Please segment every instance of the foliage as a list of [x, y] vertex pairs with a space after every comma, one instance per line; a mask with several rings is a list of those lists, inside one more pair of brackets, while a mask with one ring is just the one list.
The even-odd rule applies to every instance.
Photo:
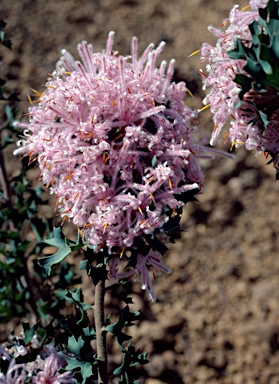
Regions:
[[[233, 59], [237, 60], [244, 59], [246, 63], [243, 68], [246, 73], [236, 75], [234, 81], [241, 86], [241, 90], [239, 94], [241, 101], [239, 105], [239, 110], [242, 115], [252, 117], [248, 123], [254, 124], [259, 127], [266, 142], [266, 150], [271, 156], [274, 164], [277, 170], [275, 179], [279, 179], [278, 158], [278, 126], [279, 108], [278, 109], [279, 98], [279, 5], [278, 1], [270, 0], [265, 8], [259, 8], [259, 17], [248, 26], [252, 37], [251, 44], [247, 45], [245, 41], [237, 39], [233, 50], [228, 51], [228, 55]], [[252, 109], [257, 112], [251, 114]]]
[[241, 97], [252, 88], [257, 91], [265, 92], [267, 87], [274, 87], [279, 90], [279, 12], [278, 1], [270, 0], [265, 8], [259, 8], [259, 18], [249, 25], [249, 29], [251, 33], [252, 39], [251, 45], [248, 45], [244, 42], [240, 40], [236, 40], [236, 45], [233, 50], [227, 51], [230, 57], [237, 60], [242, 59], [246, 61], [246, 64], [243, 68], [249, 76], [242, 74], [236, 75], [235, 82], [241, 85], [242, 89], [239, 97]]

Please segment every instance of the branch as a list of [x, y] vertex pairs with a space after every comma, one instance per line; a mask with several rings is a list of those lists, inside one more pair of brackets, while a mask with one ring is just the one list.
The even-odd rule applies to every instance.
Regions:
[[97, 348], [98, 373], [98, 384], [108, 384], [107, 358], [106, 341], [106, 331], [104, 327], [104, 305], [105, 283], [105, 278], [102, 278], [96, 286], [95, 291], [95, 303], [94, 307], [95, 321], [96, 332]]

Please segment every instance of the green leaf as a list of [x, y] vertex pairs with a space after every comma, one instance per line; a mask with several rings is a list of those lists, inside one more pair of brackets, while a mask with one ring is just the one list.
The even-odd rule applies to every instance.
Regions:
[[83, 333], [85, 337], [90, 337], [91, 340], [96, 339], [96, 332], [94, 328], [90, 327], [85, 327], [87, 328], [83, 328]]
[[78, 372], [82, 376], [82, 380], [81, 384], [85, 384], [87, 379], [92, 379], [93, 377], [93, 372], [92, 365], [94, 365], [98, 363], [96, 362], [91, 362], [93, 363], [77, 360], [76, 358], [72, 358], [66, 355], [64, 355], [65, 358], [67, 362], [67, 366], [64, 368], [69, 371], [74, 371]]
[[35, 331], [34, 327], [30, 327], [30, 324], [28, 323], [24, 323], [23, 321], [22, 325], [24, 333], [24, 344], [26, 345], [30, 343], [35, 333]]
[[263, 70], [267, 75], [271, 75], [273, 74], [273, 70], [271, 65], [270, 65], [268, 61], [262, 60], [260, 60], [260, 64]]
[[148, 360], [146, 359], [147, 355], [147, 353], [142, 353], [140, 349], [136, 350], [134, 346], [130, 344], [128, 347], [128, 349], [123, 351], [123, 360], [121, 366], [117, 368], [113, 371], [113, 374], [116, 375], [127, 374], [127, 372], [130, 368], [140, 364], [147, 364]]
[[123, 328], [126, 327], [132, 326], [134, 325], [133, 321], [138, 320], [140, 316], [140, 312], [138, 311], [134, 312], [130, 312], [128, 304], [121, 312], [119, 319], [114, 323], [110, 324], [105, 327], [105, 330], [114, 334], [121, 350], [124, 351], [124, 347], [122, 346], [123, 342], [124, 342], [131, 339], [131, 336], [127, 335], [122, 332]]
[[81, 260], [79, 266], [80, 270], [86, 270], [88, 262], [88, 260]]
[[228, 54], [230, 58], [238, 60], [239, 59], [244, 59], [246, 58], [246, 54], [244, 46], [240, 40], [238, 40], [240, 39], [236, 40], [235, 47], [233, 50], [230, 50], [226, 53]]
[[86, 312], [84, 312], [88, 309], [92, 309], [92, 306], [88, 304], [83, 303], [82, 300], [83, 300], [82, 293], [80, 288], [79, 288], [75, 291], [67, 291], [65, 298], [68, 302], [74, 303], [80, 309], [81, 313], [81, 317], [77, 324], [81, 324], [84, 321], [86, 317]]
[[82, 248], [83, 244], [80, 238], [79, 233], [78, 235], [76, 243], [72, 242], [65, 238], [62, 232], [61, 228], [54, 228], [53, 231], [54, 237], [50, 239], [45, 240], [44, 243], [58, 248], [58, 250], [55, 254], [50, 256], [44, 257], [38, 259], [38, 264], [45, 269], [47, 275], [50, 275], [57, 264], [61, 263], [71, 252]]
[[84, 345], [84, 341], [81, 336], [80, 336], [77, 341], [74, 335], [68, 338], [68, 343], [67, 348], [69, 351], [69, 352], [73, 353], [78, 357], [80, 357], [80, 353], [81, 349]]

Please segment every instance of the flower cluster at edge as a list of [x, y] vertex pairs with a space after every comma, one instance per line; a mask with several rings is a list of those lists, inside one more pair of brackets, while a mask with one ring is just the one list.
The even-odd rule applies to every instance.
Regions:
[[269, 0], [250, 0], [249, 6], [242, 10], [239, 10], [236, 4], [231, 11], [228, 19], [224, 20], [222, 27], [227, 27], [218, 29], [209, 25], [209, 29], [218, 39], [215, 47], [207, 43], [202, 44], [201, 53], [202, 62], [206, 62], [206, 73], [201, 71], [204, 89], [210, 88], [203, 102], [207, 105], [210, 105], [211, 112], [213, 113], [214, 127], [210, 143], [214, 145], [218, 138], [222, 129], [227, 121], [230, 121], [230, 125], [229, 132], [224, 136], [228, 136], [233, 146], [244, 146], [248, 150], [255, 150], [259, 152], [265, 151], [273, 155], [274, 159], [274, 165], [278, 168], [277, 160], [276, 159], [279, 152], [279, 145], [278, 122], [270, 122], [263, 132], [260, 122], [259, 111], [253, 103], [254, 92], [248, 93], [243, 97], [243, 101], [240, 103], [239, 94], [241, 90], [241, 86], [234, 81], [236, 74], [247, 74], [243, 68], [246, 64], [246, 60], [240, 59], [239, 60], [230, 58], [227, 52], [234, 49], [236, 39], [240, 39], [245, 44], [249, 45], [252, 40], [251, 33], [248, 26], [259, 17], [259, 8], [265, 8]]
[[[170, 216], [165, 215], [166, 208], [173, 211], [185, 205], [180, 196], [190, 190], [201, 191], [204, 178], [196, 159], [205, 156], [204, 138], [199, 134], [196, 121], [196, 112], [185, 105], [186, 86], [184, 82], [175, 83], [171, 81], [174, 69], [174, 59], [168, 64], [164, 61], [156, 68], [156, 61], [165, 44], [161, 42], [157, 48], [151, 43], [139, 58], [137, 54], [137, 38], [132, 38], [131, 56], [122, 56], [112, 50], [114, 32], [109, 32], [105, 51], [95, 53], [91, 44], [83, 42], [77, 46], [81, 61], [76, 61], [67, 51], [63, 51], [55, 70], [48, 78], [45, 92], [35, 94], [39, 97], [29, 109], [29, 124], [17, 123], [18, 127], [24, 128], [24, 138], [18, 142], [19, 148], [15, 153], [25, 153], [32, 160], [38, 159], [42, 180], [57, 197], [57, 205], [64, 220], [68, 217], [81, 231], [84, 241], [94, 246], [96, 252], [105, 247], [110, 252], [119, 248], [118, 257], [112, 262], [111, 275], [117, 279], [117, 263], [124, 251], [133, 247], [134, 240], [144, 235], [153, 234], [155, 230], [163, 227]], [[135, 270], [144, 276], [142, 285], [154, 297], [150, 285], [149, 270], [170, 272], [162, 263], [159, 253], [151, 250], [147, 256], [139, 255]]]
[[[28, 347], [22, 345], [22, 340], [16, 337], [17, 341], [13, 340], [7, 347], [0, 346], [0, 384], [23, 384], [27, 383], [34, 384], [75, 384], [78, 382], [73, 377], [71, 372], [67, 372], [59, 373], [60, 370], [66, 367], [67, 361], [60, 351], [59, 353], [52, 344], [47, 344], [36, 356], [34, 360], [30, 359], [30, 356], [38, 347], [34, 338]], [[17, 360], [21, 360], [21, 362], [17, 362]]]

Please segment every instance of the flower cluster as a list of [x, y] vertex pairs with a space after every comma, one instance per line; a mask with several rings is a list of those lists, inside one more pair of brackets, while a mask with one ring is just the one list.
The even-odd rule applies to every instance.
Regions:
[[93, 46], [84, 42], [77, 46], [81, 61], [76, 61], [66, 50], [48, 80], [44, 94], [35, 93], [39, 98], [29, 110], [29, 124], [17, 123], [19, 127], [25, 128], [24, 139], [19, 142], [20, 147], [15, 153], [26, 153], [31, 159], [38, 159], [43, 181], [57, 197], [57, 204], [64, 219], [69, 218], [79, 227], [85, 241], [94, 246], [95, 252], [104, 247], [119, 254], [133, 246], [135, 240], [143, 235], [150, 235], [157, 229], [162, 228], [170, 216], [165, 214], [166, 209], [174, 211], [183, 206], [183, 195], [189, 191], [198, 191], [202, 188], [203, 176], [196, 160], [200, 153], [205, 151], [204, 142], [197, 130], [196, 113], [184, 104], [187, 89], [184, 82], [175, 83], [171, 81], [174, 69], [174, 59], [169, 65], [164, 61], [156, 68], [156, 61], [165, 44], [161, 43], [156, 48], [151, 43], [138, 59], [137, 52], [137, 38], [132, 39], [131, 56], [122, 56], [112, 50], [113, 35], [112, 31], [108, 37], [106, 48], [103, 52], [93, 52]]
[[[137, 256], [137, 260], [136, 264], [134, 268], [127, 268], [121, 272], [120, 269], [120, 264], [117, 258], [112, 259], [109, 263], [110, 271], [108, 276], [118, 281], [128, 278], [129, 279], [134, 278], [135, 281], [137, 281], [140, 274], [141, 277], [141, 285], [142, 289], [147, 291], [151, 300], [154, 301], [156, 300], [156, 296], [152, 286], [152, 282], [150, 276], [150, 271], [155, 272], [158, 274], [163, 272], [168, 274], [172, 271], [164, 265], [162, 261], [159, 253], [152, 250], [151, 249], [147, 255], [143, 255], [139, 253]], [[124, 266], [126, 265], [127, 257], [123, 257]]]
[[3, 373], [0, 368], [0, 384], [22, 384], [26, 383], [37, 384], [76, 384], [76, 380], [72, 376], [71, 372], [58, 373], [60, 368], [64, 368], [67, 364], [65, 359], [62, 354], [58, 353], [52, 345], [46, 345], [43, 353], [37, 355], [35, 360], [27, 363], [16, 363], [16, 355], [23, 356], [28, 353], [27, 349], [21, 345], [17, 347], [17, 353], [12, 356], [8, 350], [1, 346], [0, 347], [0, 360], [2, 360], [1, 367], [6, 362], [8, 362], [7, 372]]
[[210, 105], [211, 110], [214, 115], [213, 119], [215, 124], [214, 131], [211, 138], [211, 144], [214, 145], [225, 123], [232, 117], [230, 129], [228, 135], [232, 144], [237, 146], [244, 145], [248, 150], [269, 151], [279, 137], [277, 136], [273, 141], [274, 131], [271, 127], [263, 134], [260, 124], [260, 120], [258, 110], [251, 102], [251, 98], [252, 94], [244, 95], [243, 102], [240, 107], [240, 93], [242, 89], [240, 85], [235, 82], [236, 75], [243, 74], [247, 75], [244, 68], [247, 63], [246, 59], [236, 59], [229, 56], [228, 51], [233, 50], [237, 39], [239, 39], [248, 47], [251, 45], [252, 37], [249, 25], [259, 17], [259, 8], [264, 8], [267, 4], [269, 0], [250, 0], [250, 6], [251, 10], [238, 10], [238, 5], [234, 6], [230, 13], [229, 17], [221, 26], [227, 26], [226, 30], [217, 29], [210, 26], [209, 30], [217, 36], [218, 40], [215, 47], [208, 44], [204, 43], [201, 50], [202, 62], [207, 62], [206, 70], [207, 74], [201, 71], [204, 88], [210, 87], [210, 90], [204, 100], [205, 104]]

